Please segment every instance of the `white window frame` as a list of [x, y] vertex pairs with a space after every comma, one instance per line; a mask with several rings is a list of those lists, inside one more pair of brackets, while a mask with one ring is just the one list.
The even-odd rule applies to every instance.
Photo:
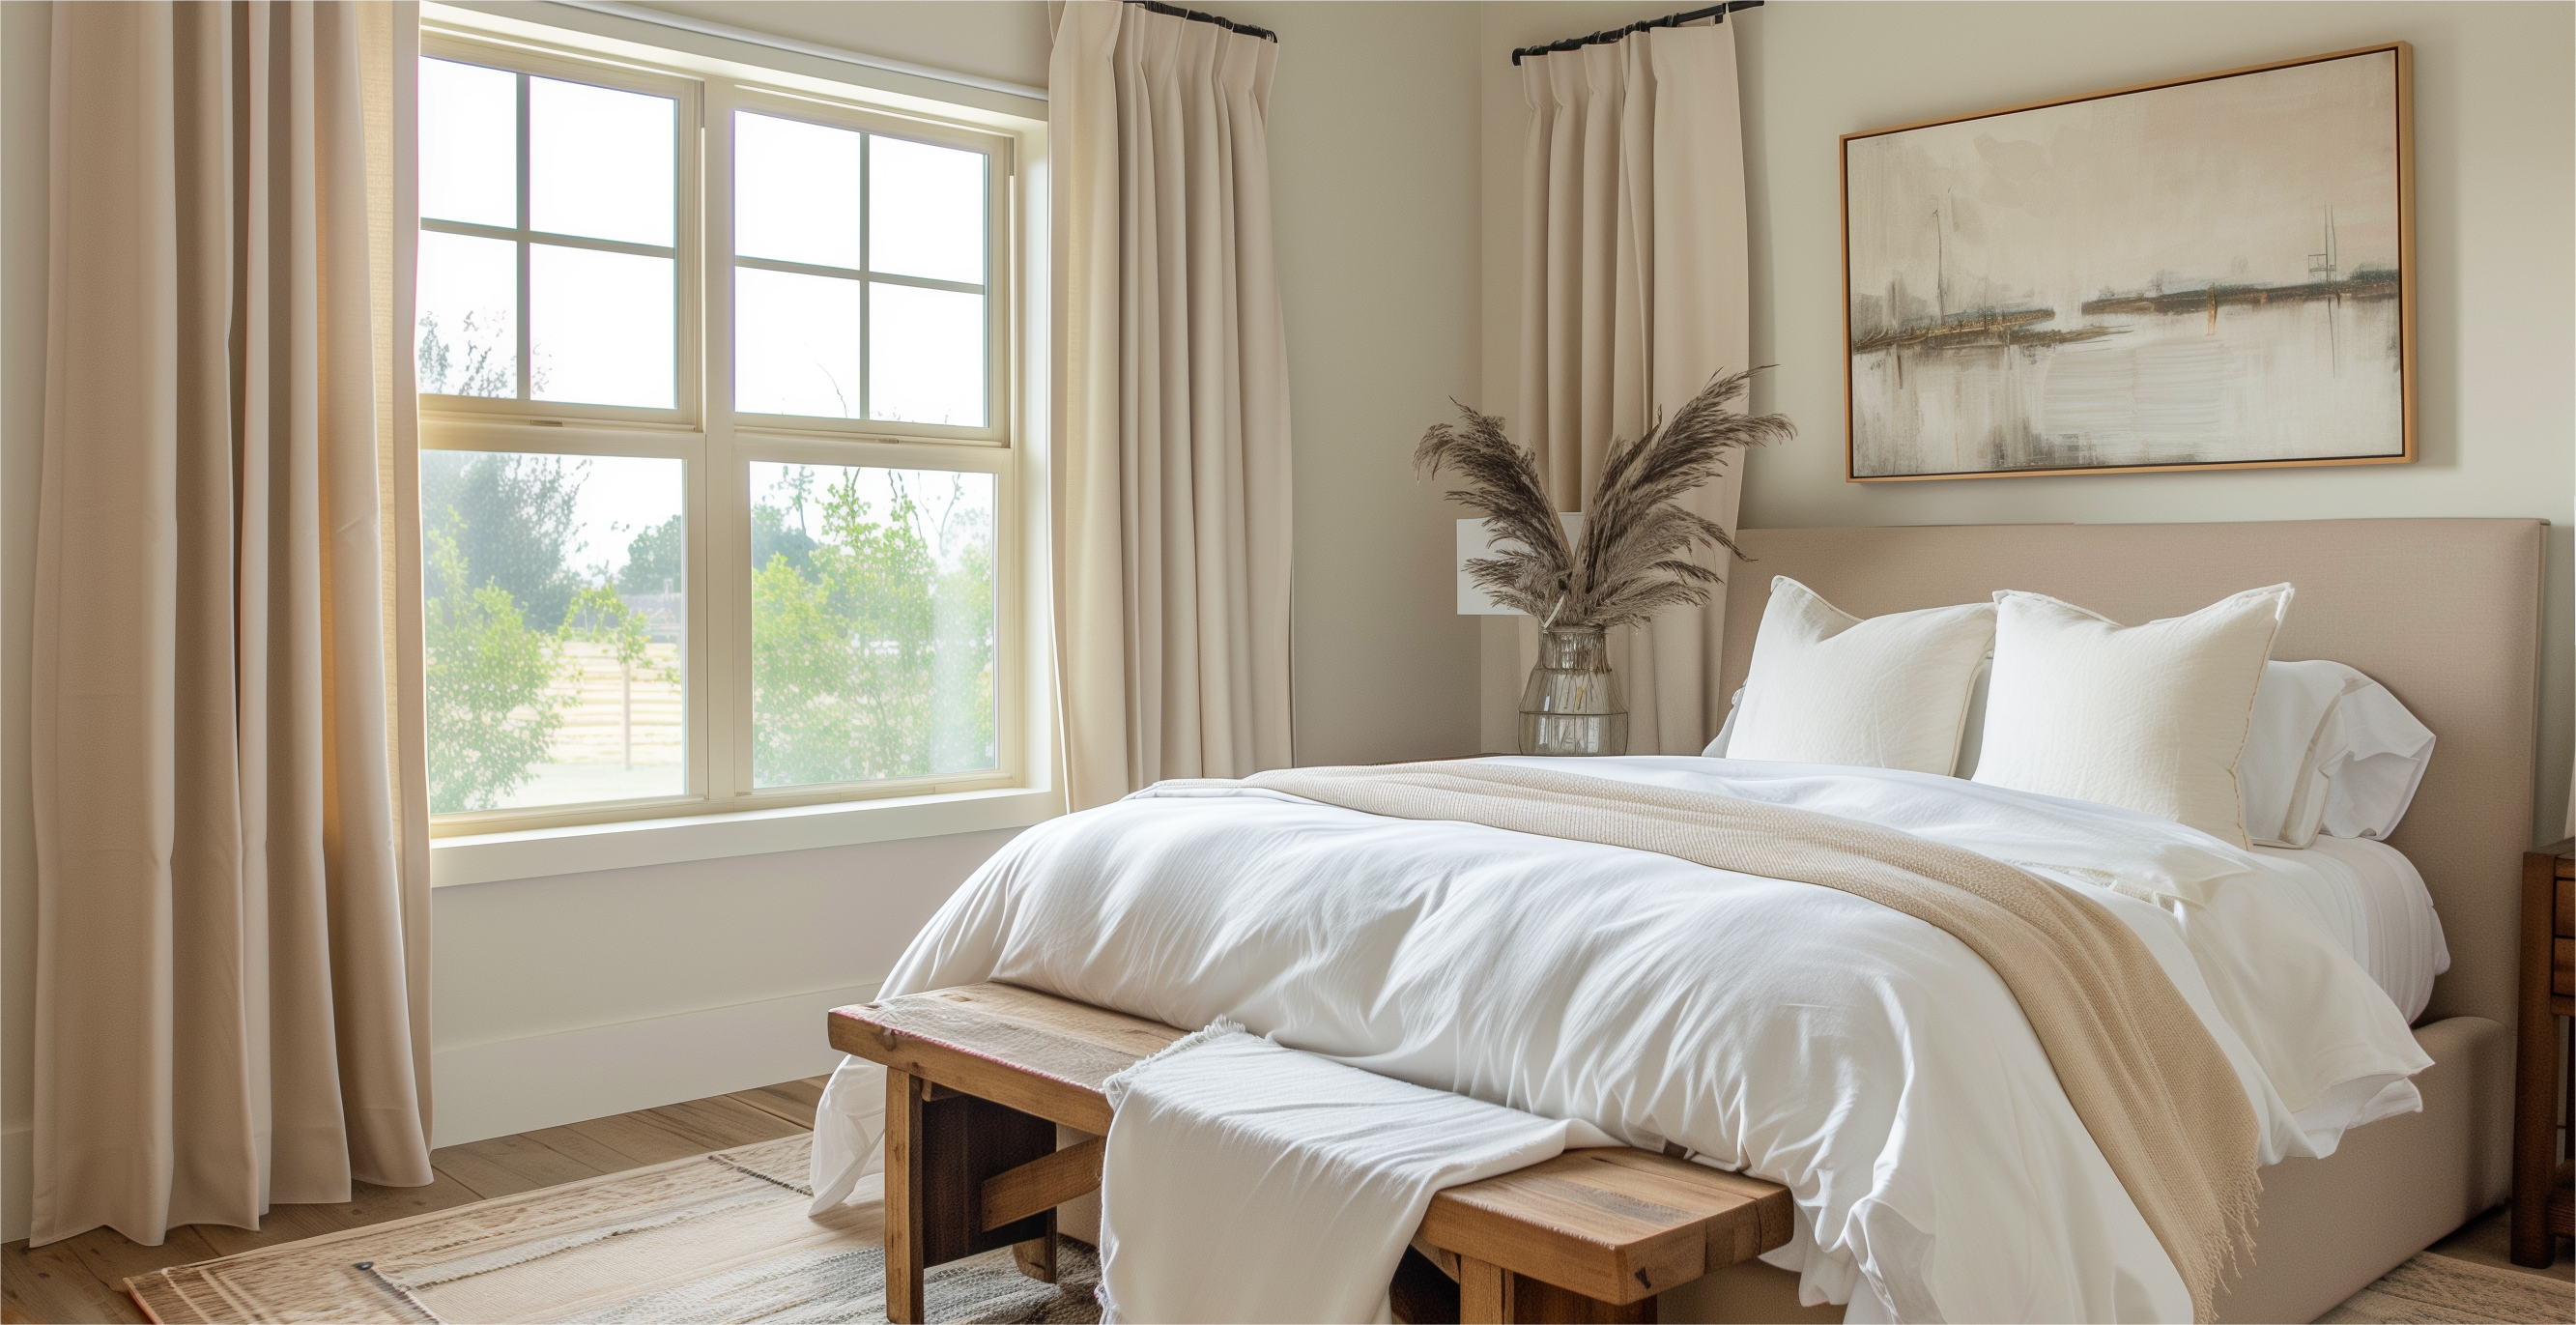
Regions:
[[[438, 20], [424, 22], [421, 53], [677, 97], [680, 105], [679, 372], [675, 409], [655, 410], [422, 395], [419, 448], [679, 458], [688, 477], [687, 794], [649, 800], [438, 815], [431, 820], [433, 881], [442, 885], [1022, 825], [1060, 811], [1047, 631], [1043, 416], [1043, 168], [1044, 122], [744, 65], [687, 51], [640, 52], [636, 45], [433, 5]], [[982, 472], [996, 476], [995, 732], [998, 768], [987, 772], [769, 789], [752, 785], [749, 465], [760, 461]], [[988, 409], [985, 428], [732, 413], [731, 123], [737, 109], [984, 152], [988, 165]]]
[[525, 80], [520, 82], [517, 128], [519, 225], [507, 228], [422, 217], [422, 230], [515, 241], [519, 248], [514, 372], [518, 394], [514, 399], [423, 394], [420, 398], [424, 420], [509, 424], [543, 420], [548, 427], [592, 422], [644, 428], [690, 428], [702, 414], [701, 379], [690, 367], [706, 360], [707, 346], [695, 333], [703, 326], [700, 210], [690, 205], [700, 192], [698, 130], [702, 84], [697, 80], [617, 61], [579, 59], [523, 44], [484, 41], [423, 28], [421, 57], [483, 64], [521, 74], [562, 79], [675, 99], [675, 218], [674, 237], [674, 405], [667, 409], [534, 400], [533, 392], [529, 296], [532, 242], [606, 252], [660, 255], [656, 246], [535, 231], [529, 221], [529, 114]]
[[[1011, 282], [1012, 179], [1016, 145], [1007, 136], [870, 110], [856, 105], [744, 84], [710, 85], [706, 137], [709, 155], [723, 159], [723, 170], [709, 179], [731, 179], [731, 134], [718, 131], [742, 111], [830, 127], [975, 151], [985, 154], [988, 246], [986, 283], [988, 390], [985, 425], [979, 429], [864, 418], [869, 371], [861, 369], [861, 418], [736, 413], [734, 427], [742, 433], [763, 435], [909, 439], [1006, 445], [1011, 441], [1012, 324], [1007, 307]], [[709, 255], [723, 254], [724, 272], [709, 271], [708, 308], [725, 310], [728, 331], [735, 269], [748, 268], [858, 280], [863, 293], [861, 330], [863, 363], [870, 333], [865, 299], [870, 282], [938, 289], [973, 290], [964, 284], [861, 269], [844, 269], [732, 254], [730, 208], [711, 212]], [[863, 208], [869, 191], [862, 162]], [[729, 402], [730, 382], [719, 384]], [[725, 230], [719, 247], [715, 227]]]

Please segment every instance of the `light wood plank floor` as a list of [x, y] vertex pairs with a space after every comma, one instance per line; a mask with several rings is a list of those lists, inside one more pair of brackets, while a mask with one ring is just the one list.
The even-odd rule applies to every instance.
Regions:
[[[825, 1077], [813, 1078], [433, 1151], [435, 1182], [423, 1188], [386, 1188], [359, 1183], [356, 1199], [344, 1205], [282, 1205], [274, 1208], [260, 1231], [201, 1225], [176, 1228], [161, 1247], [142, 1247], [104, 1229], [30, 1251], [24, 1240], [0, 1246], [0, 1325], [144, 1321], [120, 1285], [130, 1275], [303, 1238], [810, 1130]], [[2505, 1212], [2501, 1208], [2473, 1222], [2431, 1250], [2464, 1260], [2570, 1281], [2576, 1270], [2564, 1248], [2548, 1270], [2525, 1270], [2506, 1261]]]
[[2527, 1267], [2511, 1262], [2509, 1207], [2499, 1206], [2471, 1222], [2428, 1250], [2437, 1254], [2489, 1267], [2554, 1279], [2562, 1283], [2576, 1284], [2576, 1255], [2571, 1255], [2570, 1242], [2565, 1238], [2553, 1239], [2554, 1259], [2549, 1267]]
[[342, 1205], [276, 1205], [258, 1231], [208, 1225], [176, 1227], [161, 1246], [145, 1248], [105, 1228], [31, 1250], [24, 1240], [0, 1245], [0, 1325], [145, 1321], [121, 1286], [127, 1276], [300, 1239], [810, 1130], [825, 1078], [818, 1077], [441, 1149], [432, 1153], [435, 1181], [426, 1187], [389, 1188], [357, 1183], [354, 1200]]

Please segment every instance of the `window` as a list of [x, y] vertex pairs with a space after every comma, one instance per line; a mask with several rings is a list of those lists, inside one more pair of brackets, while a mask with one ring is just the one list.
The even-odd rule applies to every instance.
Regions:
[[420, 73], [422, 229], [418, 263], [419, 388], [426, 395], [673, 411], [678, 407], [679, 95], [548, 76], [454, 59], [424, 58]]
[[742, 413], [877, 420], [982, 428], [988, 415], [985, 158], [974, 152], [745, 110], [735, 115], [736, 409]]
[[754, 497], [753, 660], [753, 782], [761, 788], [987, 771], [997, 767], [993, 710], [995, 485], [993, 474], [755, 462], [751, 467]]
[[430, 804], [437, 835], [1017, 784], [1026, 763], [1020, 731], [1012, 369], [1012, 138], [788, 91], [432, 31], [420, 65], [420, 208], [415, 344], [421, 410], [421, 571]]

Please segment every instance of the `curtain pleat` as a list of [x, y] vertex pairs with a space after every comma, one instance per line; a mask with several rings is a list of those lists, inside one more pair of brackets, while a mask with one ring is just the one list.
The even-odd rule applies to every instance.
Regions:
[[1050, 75], [1051, 146], [1055, 173], [1053, 515], [1058, 663], [1068, 796], [1073, 809], [1103, 803], [1163, 777], [1237, 776], [1290, 763], [1289, 605], [1290, 465], [1285, 347], [1272, 248], [1265, 123], [1276, 44], [1123, 4], [1078, 0], [1060, 11]]
[[[1516, 430], [1534, 449], [1559, 509], [1583, 510], [1614, 440], [1630, 441], [1700, 390], [1716, 372], [1748, 366], [1749, 286], [1741, 129], [1733, 30], [1719, 24], [1650, 30], [1610, 43], [1526, 58], [1520, 67], [1531, 117], [1523, 157], [1521, 355]], [[1705, 608], [1671, 608], [1612, 646], [1629, 682], [1632, 753], [1698, 753], [1714, 734], [1727, 708], [1719, 689], [1724, 608], [1723, 588]], [[1697, 512], [1734, 530], [1741, 487], [1741, 463], [1689, 498]], [[1535, 626], [1523, 623], [1522, 667], [1535, 662]]]
[[172, 1224], [255, 1225], [272, 1202], [345, 1202], [353, 1178], [394, 1186], [430, 1182], [419, 1018], [389, 773], [373, 285], [359, 11], [351, 3], [135, 3], [58, 6], [55, 19], [47, 415], [32, 687], [39, 925], [32, 1241], [44, 1243], [103, 1225], [156, 1246]]
[[425, 745], [421, 714], [404, 712], [403, 695], [421, 695], [420, 611], [417, 558], [402, 555], [405, 544], [417, 548], [417, 402], [410, 345], [417, 228], [417, 142], [418, 0], [357, 0], [360, 96], [365, 109], [364, 148], [368, 273], [377, 426], [375, 430], [379, 645], [385, 658], [384, 749], [389, 783], [395, 790], [389, 809], [396, 849], [409, 1023], [417, 1029], [409, 1044], [419, 1094], [422, 1130], [431, 1132], [429, 1004], [429, 851]]

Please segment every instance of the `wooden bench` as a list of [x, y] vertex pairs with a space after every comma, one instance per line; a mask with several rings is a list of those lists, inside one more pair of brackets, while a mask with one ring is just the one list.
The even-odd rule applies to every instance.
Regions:
[[[1055, 1206], [1096, 1189], [1112, 1110], [1100, 1089], [1104, 1080], [1183, 1036], [1182, 1030], [1007, 985], [983, 983], [837, 1009], [829, 1015], [833, 1046], [887, 1066], [885, 1226], [888, 1318], [908, 1325], [923, 1320], [922, 1275], [925, 1267], [1010, 1245], [1024, 1274], [1054, 1280]], [[1622, 1147], [1574, 1150], [1525, 1169], [1438, 1193], [1413, 1243], [1459, 1284], [1461, 1322], [1653, 1321], [1656, 1293], [1787, 1243], [1793, 1207], [1786, 1188], [1660, 1154]], [[1058, 1150], [1056, 1124], [1095, 1134], [1093, 1139]]]

